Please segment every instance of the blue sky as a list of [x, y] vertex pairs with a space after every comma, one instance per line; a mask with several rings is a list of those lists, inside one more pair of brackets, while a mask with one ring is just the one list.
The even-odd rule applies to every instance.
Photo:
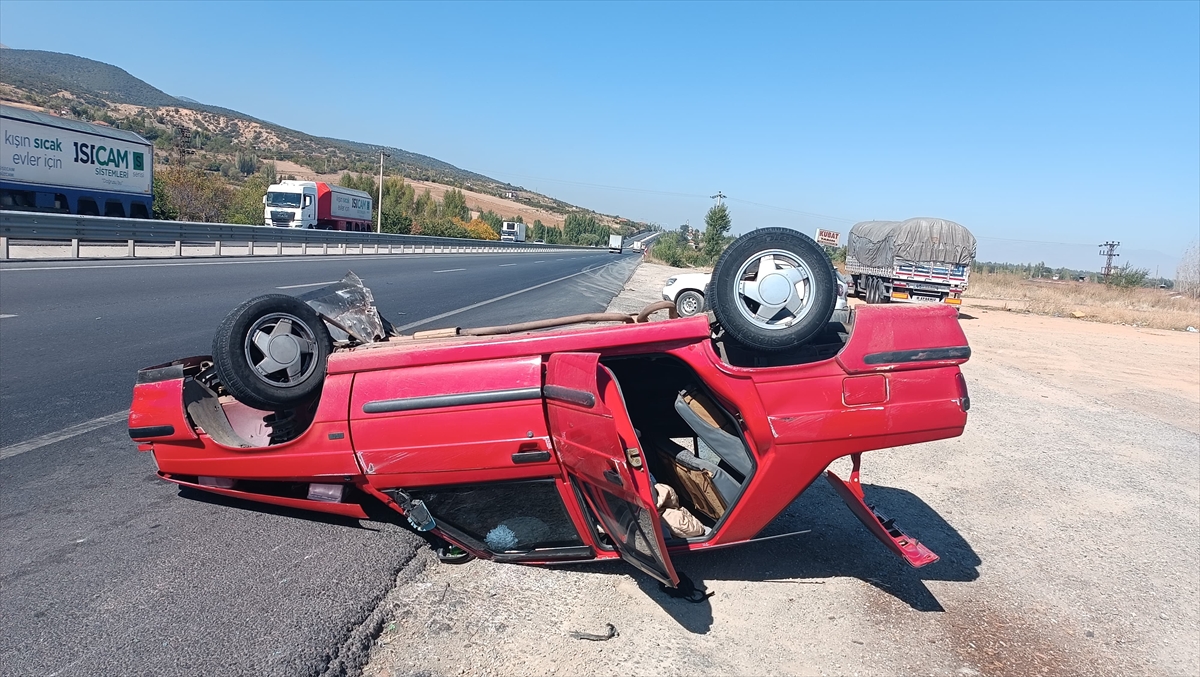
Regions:
[[0, 41], [10, 47], [66, 52], [114, 64], [170, 93], [234, 109], [309, 133], [397, 146], [597, 210], [670, 226], [700, 224], [718, 189], [728, 196], [736, 232], [769, 225], [846, 230], [858, 220], [937, 216], [964, 223], [980, 238], [979, 258], [1099, 268], [1098, 242], [1121, 240], [1122, 259], [1171, 276], [1182, 248], [1200, 235], [1200, 3], [669, 4], [99, 3], [4, 2], [0, 3]]

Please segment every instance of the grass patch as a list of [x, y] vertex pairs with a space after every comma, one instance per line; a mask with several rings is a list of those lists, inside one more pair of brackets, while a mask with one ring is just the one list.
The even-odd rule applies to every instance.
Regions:
[[1027, 279], [1017, 274], [976, 272], [971, 275], [968, 290], [963, 294], [966, 298], [999, 302], [1014, 310], [1027, 310], [1033, 313], [1062, 317], [1073, 317], [1091, 321], [1175, 330], [1184, 330], [1189, 326], [1200, 328], [1200, 300], [1171, 291], [1153, 288], [1120, 288], [1097, 283]]

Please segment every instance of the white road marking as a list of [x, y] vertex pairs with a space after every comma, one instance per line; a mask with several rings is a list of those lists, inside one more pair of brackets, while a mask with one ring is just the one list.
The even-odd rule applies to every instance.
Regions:
[[331, 281], [327, 282], [322, 282], [303, 284], [292, 285], [284, 286], [279, 286], [275, 288], [281, 290], [307, 287], [322, 286], [326, 285], [335, 284], [337, 281]]
[[17, 315], [15, 314], [0, 314], [0, 319], [4, 319], [8, 318], [17, 317]]
[[465, 268], [458, 268], [456, 269], [436, 270], [432, 273], [439, 273], [456, 272], [465, 271]]
[[517, 264], [511, 263], [507, 263], [509, 264], [500, 264], [499, 267], [513, 266]]
[[0, 448], [0, 459], [5, 459], [90, 432], [128, 418], [129, 411], [123, 410], [103, 417], [80, 423], [58, 431], [5, 447]]
[[403, 325], [395, 327], [396, 331], [401, 331], [444, 318], [512, 297], [594, 271], [616, 263], [615, 261], [610, 263], [606, 263], [599, 266], [586, 268], [582, 271], [552, 280], [530, 287], [443, 313], [422, 319]]
[[544, 261], [537, 261], [533, 262], [536, 264], [537, 263], [543, 263], [546, 261], [542, 260]]

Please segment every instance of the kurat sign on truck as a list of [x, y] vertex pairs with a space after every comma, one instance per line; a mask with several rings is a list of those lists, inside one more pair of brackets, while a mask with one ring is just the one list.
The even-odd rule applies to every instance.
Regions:
[[870, 221], [858, 223], [851, 228], [847, 244], [846, 271], [853, 279], [855, 290], [869, 303], [884, 303], [892, 301], [928, 302], [961, 305], [961, 294], [967, 288], [970, 267], [976, 256], [976, 239], [964, 226], [948, 220], [922, 217], [899, 221]]
[[321, 182], [284, 180], [269, 186], [263, 201], [265, 206], [264, 223], [269, 226], [368, 232], [372, 230], [372, 197], [366, 192]]
[[3, 151], [0, 155], [0, 209], [67, 213], [83, 215], [146, 218], [152, 213], [152, 145], [142, 137], [131, 132], [7, 106], [0, 106], [0, 133]]

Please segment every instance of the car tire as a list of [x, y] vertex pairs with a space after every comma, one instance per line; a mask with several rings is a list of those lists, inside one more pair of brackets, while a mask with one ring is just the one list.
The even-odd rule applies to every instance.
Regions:
[[677, 312], [680, 317], [688, 317], [696, 315], [704, 311], [704, 296], [697, 291], [688, 290], [679, 294], [675, 302]]
[[722, 254], [716, 264], [706, 299], [717, 320], [733, 340], [748, 348], [765, 352], [784, 351], [800, 345], [825, 328], [834, 310], [836, 289], [834, 268], [829, 258], [813, 240], [794, 230], [786, 228], [767, 228], [751, 232], [735, 240]]
[[217, 376], [231, 396], [247, 406], [266, 411], [286, 410], [308, 402], [319, 394], [325, 375], [328, 356], [332, 349], [332, 341], [325, 323], [313, 309], [295, 297], [279, 294], [269, 294], [250, 299], [230, 312], [218, 327], [213, 344], [213, 361]]

